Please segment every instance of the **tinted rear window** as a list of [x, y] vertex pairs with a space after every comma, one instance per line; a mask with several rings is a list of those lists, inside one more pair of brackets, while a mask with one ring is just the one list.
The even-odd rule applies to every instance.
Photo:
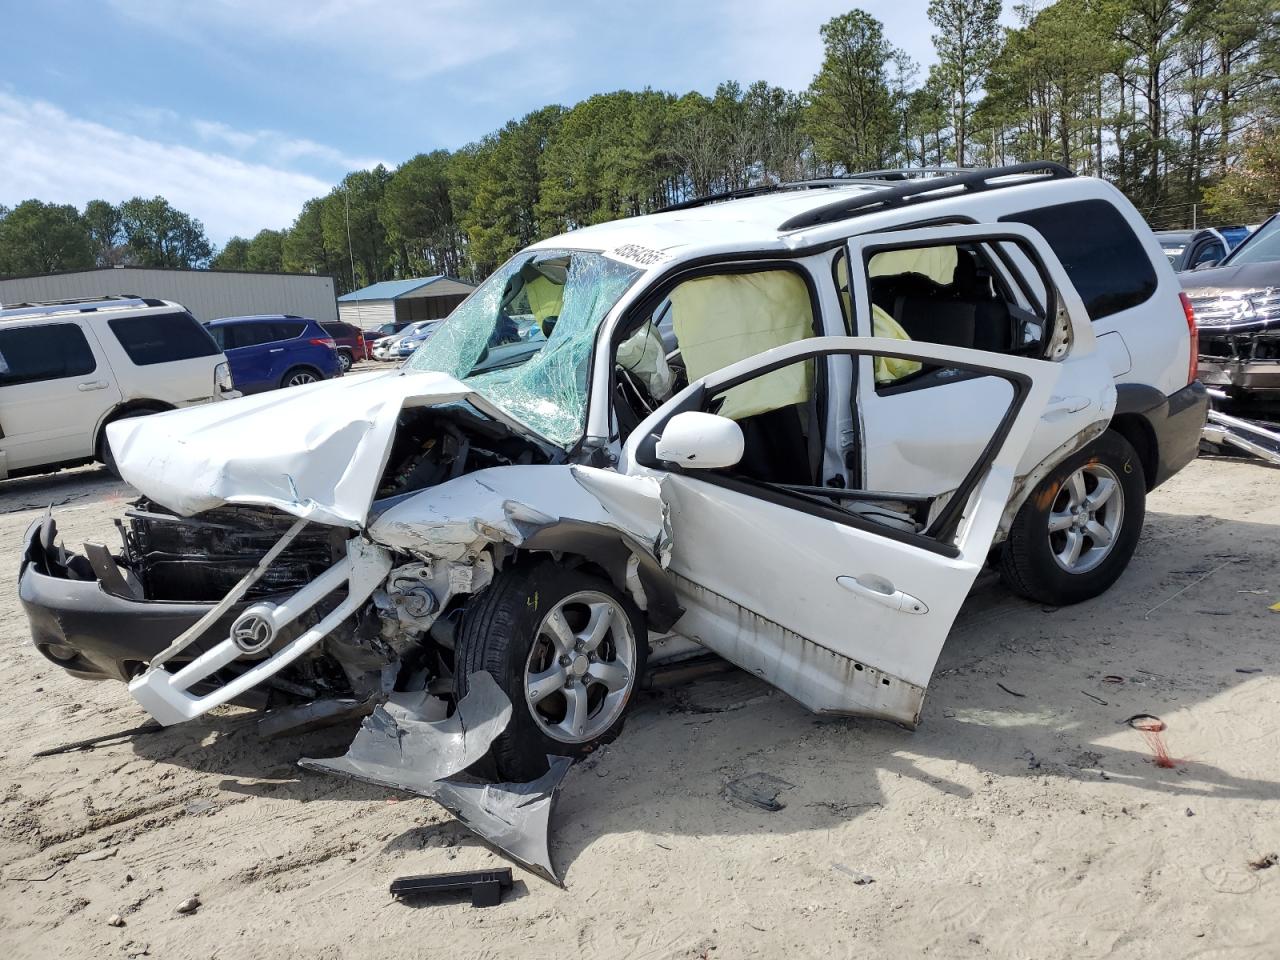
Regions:
[[1020, 222], [1036, 228], [1045, 238], [1060, 261], [1094, 321], [1141, 304], [1152, 296], [1157, 286], [1157, 276], [1144, 248], [1120, 212], [1108, 202], [1096, 199], [1049, 206], [1003, 217], [1002, 221]]
[[220, 352], [218, 346], [189, 313], [175, 313], [113, 318], [108, 321], [108, 326], [133, 363], [140, 366], [216, 355]]
[[88, 375], [96, 370], [96, 361], [82, 330], [75, 324], [62, 323], [34, 326], [0, 329], [0, 386], [51, 380]]
[[300, 336], [306, 328], [306, 323], [303, 321], [276, 321], [271, 324], [274, 340], [282, 340], [293, 339]]
[[347, 324], [337, 323], [325, 323], [320, 325], [331, 337], [340, 338], [348, 338], [355, 337], [357, 333], [356, 328]]

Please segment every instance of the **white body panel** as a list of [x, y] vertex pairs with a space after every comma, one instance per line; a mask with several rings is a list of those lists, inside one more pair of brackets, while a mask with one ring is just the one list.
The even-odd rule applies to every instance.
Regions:
[[[795, 343], [742, 362], [703, 380], [709, 387], [780, 360], [851, 350], [898, 352], [922, 359], [985, 365], [1029, 377], [1032, 383], [1020, 410], [968, 504], [955, 544], [959, 556], [949, 556], [868, 525], [850, 526], [708, 482], [692, 470], [677, 474], [644, 467], [636, 461], [638, 445], [658, 428], [694, 386], [658, 410], [635, 430], [623, 453], [622, 472], [661, 477], [674, 535], [669, 569], [678, 576], [687, 612], [675, 628], [785, 691], [814, 711], [876, 715], [914, 725], [930, 675], [951, 625], [986, 557], [1013, 483], [1016, 466], [1036, 431], [1060, 375], [1060, 365], [955, 348], [872, 338], [823, 338]], [[1069, 428], [1049, 427], [1061, 443]], [[876, 682], [867, 683], [868, 667], [877, 672]]]
[[[97, 368], [85, 375], [0, 386], [0, 428], [4, 433], [0, 446], [7, 472], [93, 456], [97, 425], [121, 400], [121, 392], [104, 349], [88, 323], [60, 317], [54, 320], [9, 324], [9, 328], [46, 326], [52, 323], [69, 323], [79, 326], [93, 354]], [[212, 367], [208, 378], [212, 384]]]

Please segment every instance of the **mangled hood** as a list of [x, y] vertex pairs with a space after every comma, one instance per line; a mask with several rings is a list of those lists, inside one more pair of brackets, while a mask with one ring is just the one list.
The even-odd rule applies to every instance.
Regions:
[[533, 433], [457, 380], [443, 373], [398, 370], [363, 374], [145, 417], [117, 421], [106, 432], [122, 478], [150, 499], [185, 516], [226, 504], [265, 505], [314, 521], [359, 528], [363, 524], [380, 479], [402, 408], [464, 402], [526, 436]]

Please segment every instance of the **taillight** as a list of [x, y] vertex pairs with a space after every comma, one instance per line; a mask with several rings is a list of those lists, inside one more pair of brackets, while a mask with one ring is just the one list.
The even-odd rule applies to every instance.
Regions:
[[215, 383], [219, 390], [225, 392], [232, 391], [234, 388], [233, 380], [228, 363], [223, 362], [216, 364], [214, 373]]
[[1187, 384], [1193, 383], [1197, 378], [1198, 372], [1198, 329], [1194, 309], [1189, 297], [1184, 292], [1179, 294], [1188, 328], [1189, 338], [1189, 363]]
[[311, 338], [309, 341], [311, 345], [325, 346], [336, 350], [336, 342], [331, 338]]

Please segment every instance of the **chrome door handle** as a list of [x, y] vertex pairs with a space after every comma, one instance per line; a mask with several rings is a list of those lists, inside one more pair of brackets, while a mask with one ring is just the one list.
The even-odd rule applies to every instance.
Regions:
[[882, 577], [868, 574], [861, 577], [845, 576], [837, 576], [837, 581], [841, 586], [859, 596], [878, 603], [900, 612], [917, 615], [928, 614], [928, 607], [924, 602], [913, 596], [895, 588], [891, 582]]
[[105, 381], [93, 381], [91, 382], [82, 382], [77, 385], [77, 389], [81, 392], [89, 392], [107, 388], [110, 385]]
[[283, 352], [285, 348], [273, 348], [268, 351], [271, 353]]

